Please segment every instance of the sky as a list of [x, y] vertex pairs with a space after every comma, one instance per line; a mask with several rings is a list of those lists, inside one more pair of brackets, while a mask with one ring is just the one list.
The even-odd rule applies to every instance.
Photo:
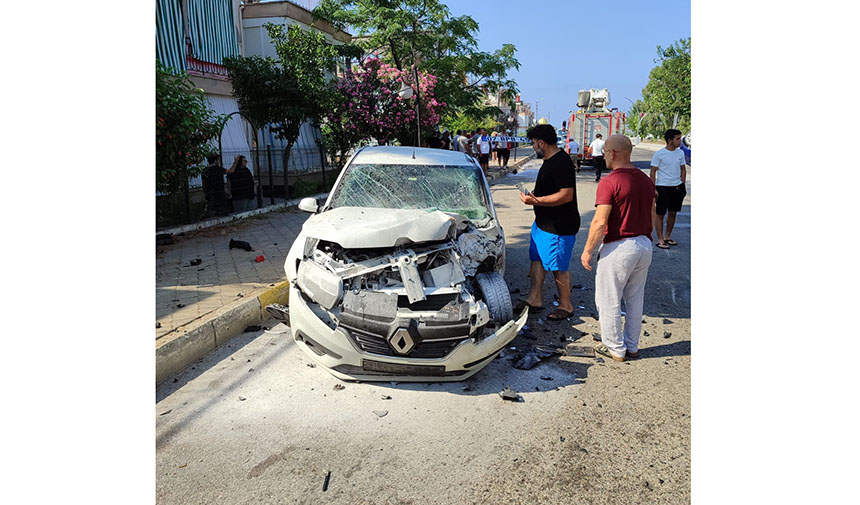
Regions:
[[453, 17], [469, 14], [479, 25], [478, 41], [480, 51], [492, 52], [509, 42], [516, 46], [520, 68], [510, 74], [518, 84], [522, 100], [531, 104], [533, 112], [537, 101], [537, 112], [558, 128], [576, 106], [577, 92], [581, 89], [608, 88], [611, 99], [611, 106], [626, 111], [641, 94], [657, 56], [656, 46], [668, 46], [678, 39], [691, 37], [691, 13], [689, 0], [589, 2], [564, 0], [535, 0], [528, 2], [509, 0], [496, 0], [492, 2], [458, 1], [448, 0], [447, 4]]

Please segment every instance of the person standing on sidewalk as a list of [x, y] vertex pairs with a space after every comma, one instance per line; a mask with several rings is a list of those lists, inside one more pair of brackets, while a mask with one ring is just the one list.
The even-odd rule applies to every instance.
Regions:
[[605, 167], [604, 150], [604, 141], [602, 138], [602, 134], [597, 133], [595, 138], [590, 145], [591, 153], [595, 168], [595, 182], [599, 182], [601, 179], [601, 173]]
[[474, 151], [478, 157], [481, 166], [485, 176], [488, 174], [488, 170], [490, 154], [490, 142], [485, 129], [480, 127], [473, 140]]
[[241, 154], [236, 156], [232, 165], [226, 172], [227, 178], [230, 184], [230, 191], [235, 212], [243, 212], [255, 209], [255, 204], [254, 199], [255, 195], [253, 175], [247, 167], [247, 158]]
[[[656, 188], [658, 195], [653, 220], [658, 240], [657, 247], [663, 249], [678, 245], [671, 237], [676, 219], [677, 212], [681, 210], [686, 192], [686, 168], [684, 154], [679, 148], [681, 143], [682, 133], [676, 129], [670, 129], [665, 132], [664, 137], [666, 147], [656, 152], [652, 158], [650, 170], [650, 177]], [[669, 215], [666, 223], [665, 234], [663, 228], [663, 218], [667, 211]]]
[[547, 270], [553, 273], [559, 297], [558, 308], [546, 316], [548, 320], [563, 320], [574, 314], [570, 298], [570, 280], [569, 267], [580, 219], [576, 197], [575, 176], [573, 164], [569, 156], [557, 147], [557, 136], [554, 128], [548, 124], [540, 124], [527, 131], [527, 137], [533, 141], [533, 148], [538, 158], [544, 160], [538, 172], [533, 193], [520, 193], [521, 202], [534, 208], [535, 220], [532, 226], [529, 250], [530, 263], [530, 290], [527, 299], [520, 302], [515, 309], [518, 314], [527, 306], [537, 310], [542, 309], [542, 288]]
[[227, 201], [226, 194], [224, 190], [224, 176], [225, 170], [220, 164], [220, 154], [213, 154], [206, 157], [208, 164], [203, 170], [202, 177], [204, 196], [207, 203], [207, 214], [212, 217], [220, 217], [228, 214]]
[[[625, 135], [612, 135], [606, 142], [606, 155], [611, 173], [598, 184], [595, 203], [596, 208], [581, 259], [584, 268], [590, 271], [594, 251], [602, 241], [597, 257], [595, 287], [595, 302], [598, 309], [602, 343], [595, 347], [596, 352], [617, 361], [638, 357], [645, 284], [652, 257], [651, 218], [656, 192], [653, 182], [631, 163], [632, 143]], [[622, 328], [621, 300], [625, 302], [626, 314]]]
[[[510, 143], [506, 141], [504, 142], [496, 142], [496, 150], [498, 158], [498, 163], [500, 167], [507, 167], [510, 156]], [[509, 130], [504, 133], [503, 137], [511, 135]]]
[[466, 132], [462, 131], [459, 136], [457, 140], [457, 149], [458, 151], [466, 153], [467, 155], [470, 154], [469, 145], [469, 139]]

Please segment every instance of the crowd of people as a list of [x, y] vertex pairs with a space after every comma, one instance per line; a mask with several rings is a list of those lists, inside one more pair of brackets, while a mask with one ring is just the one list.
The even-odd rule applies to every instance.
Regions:
[[[681, 208], [686, 191], [686, 168], [684, 156], [680, 150], [681, 132], [671, 128], [665, 132], [666, 147], [656, 152], [651, 160], [650, 177], [631, 163], [632, 143], [626, 135], [612, 135], [604, 141], [599, 134], [592, 144], [592, 152], [601, 158], [596, 167], [597, 186], [594, 215], [580, 260], [584, 269], [595, 274], [595, 299], [601, 331], [599, 343], [594, 351], [619, 362], [638, 358], [645, 285], [652, 257], [652, 246], [665, 249], [679, 244], [670, 238], [676, 215]], [[530, 289], [527, 297], [516, 305], [515, 310], [518, 314], [527, 306], [533, 311], [542, 311], [542, 286], [547, 272], [552, 272], [558, 292], [558, 307], [547, 315], [547, 320], [564, 320], [572, 315], [569, 266], [580, 223], [577, 201], [575, 167], [571, 157], [558, 147], [555, 129], [549, 124], [533, 126], [527, 133], [537, 157], [543, 161], [537, 175], [533, 191], [521, 190], [520, 199], [524, 204], [533, 206], [535, 217], [530, 236]], [[654, 245], [651, 233], [656, 228], [658, 241]], [[601, 178], [604, 165], [612, 171]], [[664, 232], [663, 219], [668, 211], [669, 218]], [[625, 312], [620, 311], [623, 300]]]
[[469, 131], [458, 130], [452, 135], [447, 129], [440, 134], [433, 133], [425, 142], [425, 147], [443, 149], [464, 152], [478, 160], [486, 176], [491, 162], [495, 162], [498, 167], [508, 167], [513, 142], [501, 141], [494, 141], [493, 137], [506, 136], [511, 136], [511, 130], [499, 131], [492, 131], [489, 135], [484, 127]]

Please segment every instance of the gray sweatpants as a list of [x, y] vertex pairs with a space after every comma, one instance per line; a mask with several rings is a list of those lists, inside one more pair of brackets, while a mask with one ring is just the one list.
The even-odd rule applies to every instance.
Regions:
[[[596, 271], [596, 283], [595, 302], [598, 308], [602, 342], [616, 356], [623, 357], [628, 352], [638, 352], [644, 300], [644, 290], [648, 271], [652, 257], [652, 242], [648, 237], [639, 235], [602, 245], [599, 250]], [[621, 302], [623, 298], [626, 310], [625, 322], [622, 329], [621, 314]]]

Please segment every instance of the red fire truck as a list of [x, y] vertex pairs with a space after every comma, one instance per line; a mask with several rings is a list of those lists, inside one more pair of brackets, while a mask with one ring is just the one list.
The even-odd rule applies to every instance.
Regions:
[[[576, 155], [575, 162], [577, 169], [584, 164], [592, 164], [590, 145], [597, 133], [601, 133], [604, 141], [612, 134], [621, 134], [625, 133], [626, 114], [608, 107], [610, 101], [608, 89], [601, 89], [579, 90], [577, 105], [580, 109], [570, 115], [568, 122], [565, 152]], [[575, 140], [578, 145], [578, 153], [571, 153], [569, 148], [571, 139]]]

